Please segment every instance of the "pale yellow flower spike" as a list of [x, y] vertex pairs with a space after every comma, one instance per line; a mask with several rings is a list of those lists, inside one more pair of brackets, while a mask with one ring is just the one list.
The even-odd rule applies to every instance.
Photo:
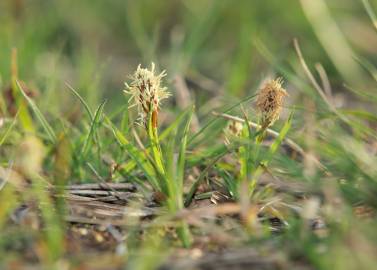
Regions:
[[238, 137], [240, 137], [243, 127], [243, 124], [239, 122], [233, 121], [229, 121], [227, 125], [224, 129], [225, 140], [224, 141], [225, 144], [228, 145], [230, 144], [230, 140], [233, 136]]
[[155, 66], [152, 61], [151, 67], [151, 71], [146, 68], [141, 68], [140, 64], [134, 74], [130, 76], [132, 80], [130, 84], [125, 83], [127, 89], [124, 92], [131, 95], [129, 102], [134, 103], [129, 107], [137, 106], [139, 115], [139, 118], [142, 123], [146, 125], [148, 115], [152, 111], [152, 122], [154, 127], [157, 127], [157, 116], [161, 101], [169, 97], [170, 93], [168, 92], [166, 87], [161, 87], [161, 82], [162, 78], [166, 76], [165, 70], [158, 75], [155, 75]]

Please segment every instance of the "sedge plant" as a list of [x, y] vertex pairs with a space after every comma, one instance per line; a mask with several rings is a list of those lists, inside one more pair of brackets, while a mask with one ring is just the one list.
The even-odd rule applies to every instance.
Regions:
[[[281, 77], [274, 80], [268, 80], [259, 91], [256, 100], [256, 104], [260, 117], [260, 126], [255, 135], [255, 141], [256, 147], [255, 154], [256, 158], [259, 158], [260, 147], [266, 135], [267, 128], [273, 125], [279, 118], [283, 108], [284, 99], [288, 94], [286, 90], [282, 87], [283, 81]], [[264, 167], [267, 166], [273, 155], [276, 152], [282, 141], [285, 137], [291, 125], [291, 116], [285, 123], [274, 143], [272, 143], [266, 156], [258, 160], [256, 168], [254, 169], [250, 184], [249, 192], [253, 195], [258, 178], [264, 170]], [[248, 125], [249, 134], [250, 132], [250, 126]], [[245, 122], [249, 123], [249, 121]]]
[[[152, 62], [151, 69], [143, 68], [139, 65], [136, 71], [131, 77], [131, 83], [126, 85], [125, 93], [131, 95], [129, 102], [138, 109], [138, 121], [145, 129], [147, 133], [149, 147], [145, 149], [142, 155], [134, 147], [130, 148], [126, 148], [131, 156], [138, 156], [138, 164], [144, 172], [148, 166], [148, 172], [146, 176], [150, 183], [161, 196], [163, 201], [165, 201], [168, 209], [172, 214], [183, 208], [183, 185], [185, 166], [185, 157], [187, 141], [187, 135], [191, 119], [192, 111], [188, 114], [186, 123], [182, 123], [183, 127], [180, 132], [177, 131], [173, 132], [173, 139], [169, 141], [165, 151], [162, 150], [158, 130], [158, 115], [162, 100], [168, 98], [171, 94], [167, 91], [167, 87], [162, 87], [162, 80], [166, 75], [165, 70], [156, 76], [155, 71], [155, 66]], [[187, 224], [181, 222], [177, 228], [177, 232], [184, 246], [188, 247], [191, 241]], [[174, 144], [179, 144], [178, 157], [176, 160]]]
[[276, 139], [270, 146], [268, 151], [265, 155], [261, 155], [260, 150], [265, 137], [267, 129], [275, 123], [279, 119], [283, 106], [284, 98], [288, 95], [286, 90], [282, 86], [282, 78], [267, 81], [260, 89], [256, 97], [256, 105], [259, 116], [259, 124], [253, 124], [257, 127], [254, 131], [245, 112], [244, 116], [245, 118], [241, 123], [233, 120], [229, 122], [224, 131], [225, 135], [225, 142], [228, 146], [233, 142], [241, 144], [236, 151], [237, 158], [239, 162], [240, 168], [236, 183], [230, 179], [225, 172], [221, 172], [228, 188], [235, 197], [239, 197], [239, 189], [244, 185], [240, 185], [244, 181], [248, 187], [248, 193], [250, 197], [253, 195], [259, 177], [271, 159], [289, 130], [291, 122], [291, 117], [287, 120]]

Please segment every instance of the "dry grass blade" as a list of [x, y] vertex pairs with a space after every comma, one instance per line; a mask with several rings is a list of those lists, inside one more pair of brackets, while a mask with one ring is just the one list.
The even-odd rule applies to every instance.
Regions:
[[374, 27], [375, 27], [375, 30], [377, 30], [377, 17], [374, 11], [373, 10], [371, 5], [368, 0], [361, 0], [370, 18], [372, 22]]
[[211, 217], [219, 215], [223, 215], [234, 214], [240, 213], [241, 209], [241, 208], [240, 204], [236, 203], [222, 203], [224, 204], [209, 206], [196, 208], [194, 209], [184, 209], [177, 213], [176, 217], [178, 218], [189, 219], [194, 218]]
[[138, 217], [142, 218], [149, 217], [155, 215], [160, 211], [158, 208], [138, 207], [134, 207], [119, 205], [114, 204], [95, 200], [97, 201], [91, 200], [96, 198], [94, 198], [72, 195], [66, 195], [68, 213], [65, 219], [70, 222], [90, 224], [101, 224], [99, 225], [110, 224], [120, 226], [125, 225], [125, 219], [129, 217]]
[[332, 99], [332, 92], [331, 85], [328, 78], [327, 74], [323, 66], [319, 63], [318, 62], [315, 66], [316, 69], [321, 79], [324, 91], [327, 96], [331, 101]]
[[306, 75], [311, 83], [323, 100], [328, 106], [330, 110], [346, 123], [349, 123], [349, 120], [343, 115], [338, 112], [336, 108], [328, 98], [325, 93], [325, 92], [318, 83], [307, 65], [302, 53], [297, 39], [294, 39], [294, 46], [300, 62]]
[[[176, 101], [178, 106], [182, 109], [184, 109], [188, 107], [192, 104], [192, 98], [189, 90], [185, 80], [181, 75], [176, 75], [174, 79], [175, 86], [176, 90]], [[191, 123], [191, 127], [193, 132], [197, 132], [200, 128], [199, 121], [195, 113], [193, 113]]]
[[134, 185], [130, 183], [97, 183], [99, 184], [91, 183], [86, 183], [88, 184], [71, 185], [67, 186], [66, 189], [73, 190], [80, 190], [84, 189], [97, 190], [122, 190], [133, 191], [136, 189], [135, 185]]
[[119, 196], [119, 197], [124, 199], [127, 198], [127, 199], [134, 198], [141, 198], [142, 196], [138, 194], [130, 192], [123, 192], [115, 191], [117, 192], [105, 190], [86, 190], [80, 189], [78, 190], [69, 190], [70, 195], [71, 194], [80, 195], [86, 195], [91, 196], [95, 195], [100, 196], [104, 196], [108, 195]]

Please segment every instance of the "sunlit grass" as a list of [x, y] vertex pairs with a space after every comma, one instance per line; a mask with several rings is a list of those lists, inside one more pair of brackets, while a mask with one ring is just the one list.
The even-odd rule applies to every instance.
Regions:
[[[280, 1], [263, 2], [240, 1], [235, 4], [228, 1], [113, 1], [105, 2], [83, 0], [71, 7], [74, 1], [37, 1], [33, 5], [27, 1], [4, 1], [0, 6], [0, 34], [0, 268], [7, 269], [16, 263], [61, 270], [66, 266], [83, 267], [90, 261], [97, 265], [110, 261], [109, 268], [127, 265], [132, 269], [152, 269], [184, 259], [200, 260], [213, 252], [251, 248], [289, 270], [298, 263], [318, 269], [373, 269], [376, 261], [376, 242], [377, 174], [376, 141], [377, 111], [375, 45], [375, 2], [367, 0], [338, 2], [302, 0], [288, 6]], [[71, 236], [77, 222], [67, 221], [72, 206], [66, 186], [81, 183], [126, 183], [136, 185], [138, 198], [121, 202], [131, 209], [154, 209], [153, 214], [144, 218], [125, 211], [123, 219], [114, 225], [93, 218], [95, 225], [76, 229], [82, 234], [79, 239]], [[126, 74], [133, 74], [139, 64], [148, 64], [153, 61], [168, 74], [157, 79], [160, 94], [172, 93], [154, 108], [153, 97], [135, 108], [127, 100], [131, 97], [123, 93], [124, 80], [132, 87]], [[257, 94], [267, 80], [284, 77], [283, 87], [289, 94], [273, 115], [262, 109]], [[75, 245], [86, 241], [94, 227], [109, 232], [116, 243], [104, 248], [99, 245], [109, 240], [97, 233], [89, 248], [81, 249]], [[349, 38], [356, 31], [362, 31], [371, 46], [360, 47]], [[141, 93], [131, 91], [135, 102]], [[178, 78], [183, 78], [183, 86], [175, 83]], [[346, 20], [355, 23], [345, 27]], [[107, 205], [118, 206], [118, 200]]]

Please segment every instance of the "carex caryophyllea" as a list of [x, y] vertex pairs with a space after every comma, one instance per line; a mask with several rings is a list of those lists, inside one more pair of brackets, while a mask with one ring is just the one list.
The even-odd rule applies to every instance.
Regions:
[[131, 95], [129, 102], [134, 103], [130, 106], [137, 106], [138, 110], [139, 118], [140, 122], [147, 126], [147, 119], [150, 114], [152, 118], [152, 124], [155, 129], [157, 127], [158, 117], [158, 109], [160, 108], [160, 104], [162, 100], [170, 96], [170, 94], [167, 90], [167, 88], [161, 86], [161, 82], [162, 78], [166, 76], [166, 72], [164, 71], [157, 75], [155, 73], [155, 66], [153, 62], [151, 65], [151, 71], [146, 68], [141, 68], [140, 64], [134, 74], [130, 76], [132, 80], [130, 84], [125, 83], [127, 89], [124, 92]]
[[258, 94], [256, 102], [257, 108], [261, 115], [261, 124], [262, 130], [270, 126], [279, 118], [283, 105], [284, 97], [288, 95], [287, 91], [282, 87], [282, 77], [277, 79], [268, 81], [264, 85], [260, 90]]
[[229, 145], [230, 143], [230, 139], [233, 137], [240, 137], [243, 128], [243, 124], [239, 122], [233, 121], [229, 121], [227, 125], [224, 129], [225, 140], [224, 141], [226, 145]]

